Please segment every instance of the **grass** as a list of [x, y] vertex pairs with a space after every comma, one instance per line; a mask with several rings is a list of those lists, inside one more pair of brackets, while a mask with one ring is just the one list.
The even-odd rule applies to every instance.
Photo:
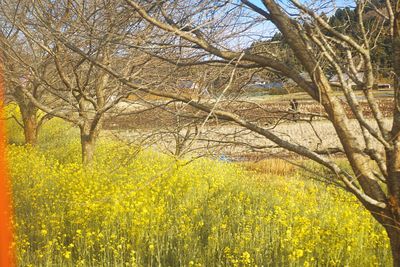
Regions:
[[297, 170], [295, 166], [290, 164], [286, 161], [282, 159], [274, 158], [270, 158], [272, 159], [265, 159], [260, 161], [254, 162], [247, 162], [239, 163], [245, 170], [255, 172], [259, 174], [264, 174], [282, 176], [290, 176], [294, 175]]

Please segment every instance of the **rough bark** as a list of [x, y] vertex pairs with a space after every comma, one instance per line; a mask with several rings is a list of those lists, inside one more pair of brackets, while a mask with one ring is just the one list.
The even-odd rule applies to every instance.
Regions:
[[95, 138], [89, 134], [87, 134], [81, 131], [81, 144], [82, 158], [82, 162], [84, 165], [88, 165], [89, 164], [93, 161], [94, 157], [95, 149]]
[[37, 109], [35, 108], [21, 108], [22, 122], [23, 122], [24, 130], [25, 144], [28, 144], [33, 146], [36, 145], [37, 141], [38, 128], [37, 113]]
[[393, 261], [393, 266], [396, 267], [400, 267], [400, 229], [398, 228], [396, 228], [392, 225], [386, 227], [386, 231], [390, 241], [390, 244]]
[[22, 91], [18, 90], [14, 93], [14, 97], [19, 107], [22, 119], [23, 128], [24, 132], [25, 144], [29, 144], [33, 146], [36, 145], [37, 141], [38, 128], [39, 126], [37, 114], [38, 112], [38, 108], [24, 95]]
[[[88, 165], [93, 162], [95, 154], [95, 152], [96, 142], [102, 127], [103, 121], [101, 116], [97, 117], [96, 116], [94, 120], [87, 120], [82, 124], [80, 126], [80, 137], [81, 145], [82, 161], [83, 165]], [[97, 121], [96, 118], [100, 118]]]

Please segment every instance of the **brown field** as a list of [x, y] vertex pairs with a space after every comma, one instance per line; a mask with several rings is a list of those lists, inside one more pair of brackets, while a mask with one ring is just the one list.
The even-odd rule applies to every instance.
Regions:
[[[296, 121], [291, 121], [293, 115], [288, 113], [290, 96], [285, 95], [272, 101], [255, 101], [251, 102], [245, 100], [232, 102], [226, 101], [220, 103], [218, 108], [232, 111], [253, 122], [268, 128], [283, 139], [317, 150], [322, 150], [334, 147], [340, 147], [340, 143], [331, 124], [326, 120], [318, 116], [296, 115]], [[216, 120], [211, 116], [208, 121], [202, 127], [198, 127], [198, 134], [195, 138], [195, 142], [191, 142], [185, 149], [188, 154], [213, 156], [224, 155], [231, 159], [240, 161], [249, 160], [256, 161], [268, 158], [287, 156], [292, 154], [275, 147], [273, 143], [263, 137], [240, 128], [232, 124]], [[194, 133], [194, 127], [189, 125], [193, 118], [182, 116], [178, 123], [173, 109], [163, 106], [153, 107], [147, 108], [136, 108], [130, 111], [128, 115], [120, 115], [113, 119], [105, 121], [105, 129], [122, 139], [131, 141], [140, 140], [151, 140], [150, 145], [162, 151], [172, 151], [176, 148], [175, 138], [178, 131], [182, 134], [191, 126]], [[324, 114], [321, 105], [308, 99], [302, 99], [297, 94], [291, 96], [299, 98], [299, 109], [300, 113]], [[385, 123], [389, 124], [392, 111], [392, 99], [381, 97], [379, 101], [379, 106], [386, 119]], [[371, 112], [366, 102], [360, 101], [364, 116], [371, 117]], [[198, 116], [203, 117], [206, 114], [199, 114], [193, 109], [186, 107], [185, 111], [194, 113]], [[203, 119], [197, 117], [197, 125], [202, 125]], [[347, 106], [347, 116], [352, 119], [351, 111]], [[360, 130], [354, 120], [354, 131]], [[180, 128], [184, 123], [188, 126]], [[359, 141], [363, 142], [361, 136]]]

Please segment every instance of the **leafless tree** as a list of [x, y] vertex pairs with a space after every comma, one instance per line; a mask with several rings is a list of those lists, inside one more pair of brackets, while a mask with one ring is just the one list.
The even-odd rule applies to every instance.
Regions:
[[[149, 56], [134, 50], [128, 50], [118, 44], [123, 35], [137, 33], [137, 46], [145, 36], [146, 29], [140, 23], [140, 18], [136, 19], [124, 15], [128, 11], [121, 9], [119, 1], [60, 1], [56, 2], [38, 1], [33, 4], [28, 1], [11, 1], [3, 1], [1, 9], [2, 19], [6, 20], [13, 29], [18, 39], [27, 44], [24, 48], [25, 54], [29, 55], [29, 60], [11, 44], [7, 47], [8, 53], [18, 65], [26, 74], [22, 78], [36, 87], [32, 92], [25, 83], [18, 86], [17, 94], [28, 100], [33, 110], [40, 109], [50, 116], [59, 117], [78, 126], [80, 130], [82, 153], [82, 160], [84, 164], [90, 163], [93, 159], [96, 141], [102, 127], [105, 116], [112, 116], [119, 112], [116, 106], [119, 102], [135, 92], [113, 77], [106, 71], [95, 67], [93, 63], [70, 51], [52, 31], [62, 32], [62, 36], [106, 66], [115, 69], [139, 83], [144, 81], [140, 74], [144, 67], [149, 64]], [[40, 97], [36, 92], [46, 92], [46, 98]]]
[[22, 121], [13, 113], [9, 119], [15, 120], [23, 129], [25, 141], [26, 144], [34, 145], [36, 144], [39, 131], [44, 122], [52, 117], [49, 115], [43, 115], [39, 113], [39, 110], [29, 98], [25, 95], [21, 89], [23, 87], [34, 95], [36, 99], [43, 99], [44, 91], [40, 85], [40, 81], [31, 77], [30, 72], [18, 59], [22, 58], [36, 69], [39, 76], [46, 75], [49, 65], [48, 56], [35, 50], [35, 57], [26, 49], [29, 45], [19, 36], [17, 31], [12, 26], [12, 24], [2, 20], [3, 24], [0, 35], [0, 41], [5, 79], [6, 97], [6, 102], [14, 102], [18, 105]]

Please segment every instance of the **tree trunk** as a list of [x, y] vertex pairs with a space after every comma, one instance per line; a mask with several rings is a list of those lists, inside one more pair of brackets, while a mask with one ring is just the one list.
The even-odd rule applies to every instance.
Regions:
[[391, 251], [393, 259], [393, 266], [396, 267], [400, 267], [400, 229], [396, 228], [394, 227], [396, 226], [386, 226], [386, 230], [390, 241]]
[[97, 121], [86, 121], [80, 128], [81, 143], [82, 161], [83, 165], [89, 165], [94, 159], [95, 151], [95, 147], [98, 136], [102, 126], [102, 121], [101, 119]]
[[39, 125], [37, 116], [38, 108], [25, 96], [21, 90], [16, 90], [13, 96], [14, 96], [20, 110], [24, 132], [25, 144], [36, 145], [37, 141], [37, 137]]
[[23, 118], [24, 134], [25, 140], [25, 144], [36, 145], [37, 141], [37, 125], [38, 127], [37, 121], [35, 113], [34, 115], [31, 115], [25, 118]]
[[37, 117], [37, 113], [38, 109], [34, 106], [30, 104], [23, 104], [19, 103], [20, 110], [22, 118], [23, 126], [24, 130], [25, 144], [36, 145], [37, 141], [38, 123]]
[[94, 158], [95, 146], [95, 137], [89, 134], [83, 133], [81, 129], [81, 143], [82, 157], [82, 161], [83, 165], [87, 165], [91, 163], [92, 162]]

